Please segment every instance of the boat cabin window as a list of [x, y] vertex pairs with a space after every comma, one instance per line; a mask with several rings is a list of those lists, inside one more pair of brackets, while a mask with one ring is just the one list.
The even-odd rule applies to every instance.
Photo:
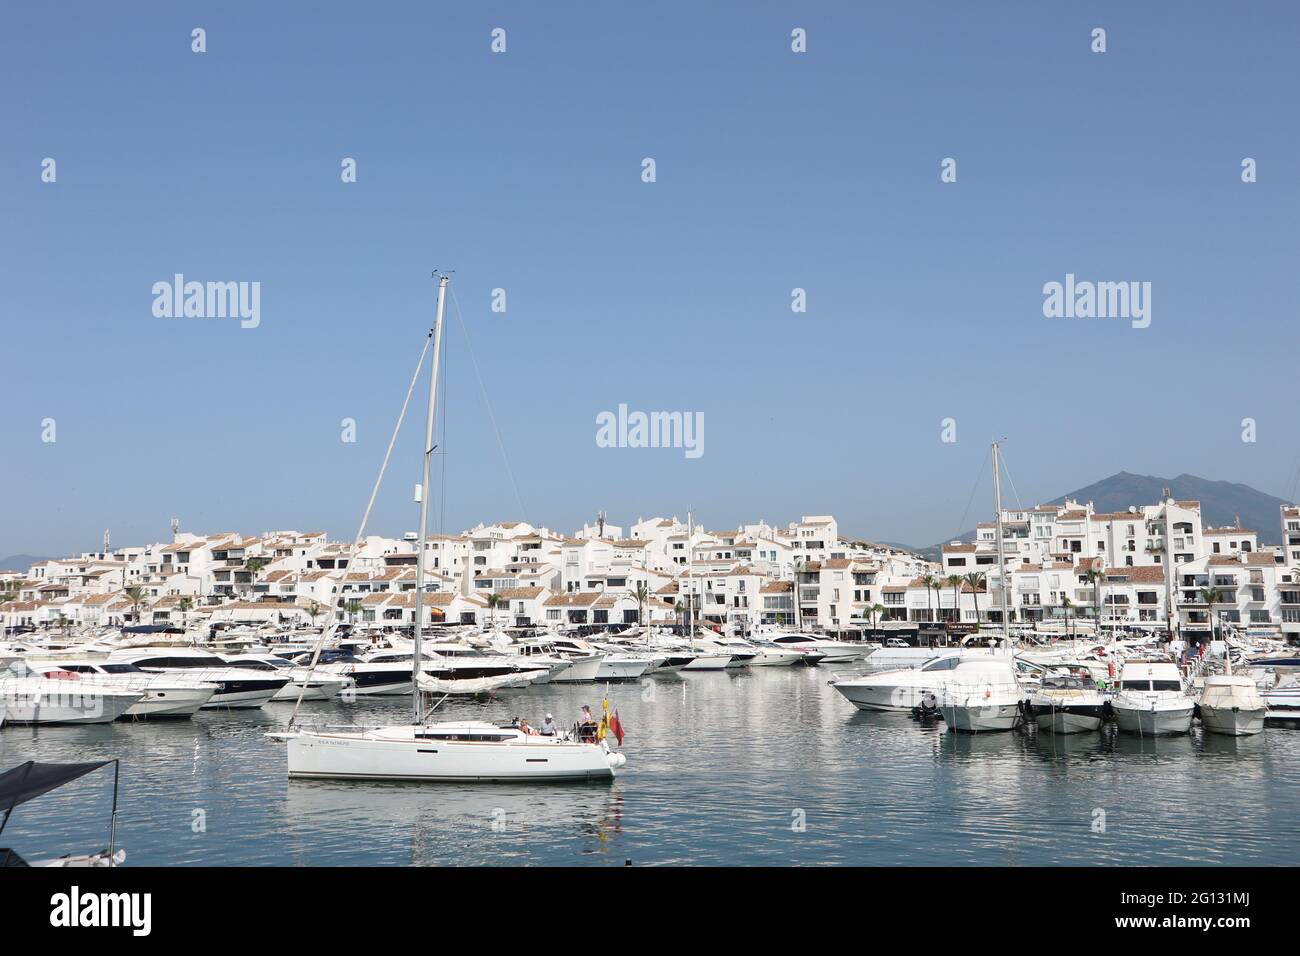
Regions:
[[957, 657], [949, 657], [932, 661], [924, 665], [921, 670], [925, 672], [942, 671], [956, 669], [961, 659]]
[[273, 665], [265, 661], [257, 659], [243, 659], [235, 658], [226, 662], [227, 666], [235, 667], [243, 669], [272, 671], [276, 669]]
[[197, 655], [194, 656], [145, 658], [135, 661], [136, 667], [154, 667], [177, 668], [202, 667], [221, 667], [228, 666], [220, 658], [213, 656]]
[[498, 734], [490, 732], [476, 731], [472, 732], [436, 732], [415, 734], [418, 739], [469, 742], [501, 742], [515, 738], [516, 734]]
[[1156, 691], [1178, 691], [1182, 690], [1182, 685], [1180, 681], [1176, 680], [1152, 680], [1152, 689]]

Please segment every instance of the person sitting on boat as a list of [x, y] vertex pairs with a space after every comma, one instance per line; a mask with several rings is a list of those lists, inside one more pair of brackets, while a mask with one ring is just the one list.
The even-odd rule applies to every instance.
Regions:
[[937, 699], [933, 691], [926, 691], [922, 699], [922, 708], [927, 711], [931, 711], [937, 708]]
[[580, 741], [589, 742], [594, 742], [596, 738], [597, 724], [589, 706], [584, 704], [579, 715], [578, 736]]
[[526, 719], [521, 719], [519, 726], [519, 730], [524, 734], [529, 736], [538, 734], [537, 730], [531, 727]]
[[547, 713], [540, 727], [540, 734], [544, 736], [554, 736], [557, 732], [557, 728], [552, 714]]

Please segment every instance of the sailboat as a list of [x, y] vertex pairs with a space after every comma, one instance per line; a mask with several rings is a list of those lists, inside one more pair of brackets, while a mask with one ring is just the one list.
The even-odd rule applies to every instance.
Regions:
[[[975, 687], [954, 681], [948, 684], [938, 706], [950, 730], [971, 732], [1011, 730], [1020, 724], [1023, 700], [1028, 696], [1019, 683], [1010, 640], [1000, 486], [999, 444], [993, 441], [991, 451], [994, 481], [995, 524], [997, 543], [1002, 634], [1002, 650], [994, 659], [959, 661], [957, 668], [979, 666], [983, 672], [980, 683]], [[959, 615], [959, 601], [953, 615]]]
[[412, 723], [370, 728], [294, 728], [272, 735], [286, 741], [289, 778], [369, 779], [432, 782], [512, 782], [611, 779], [626, 762], [626, 756], [611, 749], [603, 733], [584, 735], [562, 733], [551, 736], [531, 734], [519, 728], [478, 721], [428, 722], [421, 686], [428, 682], [420, 671], [422, 659], [424, 578], [430, 462], [432, 456], [439, 362], [448, 276], [439, 275], [435, 325], [429, 334], [433, 342], [419, 501], [420, 507], [412, 671], [412, 680], [417, 686]]

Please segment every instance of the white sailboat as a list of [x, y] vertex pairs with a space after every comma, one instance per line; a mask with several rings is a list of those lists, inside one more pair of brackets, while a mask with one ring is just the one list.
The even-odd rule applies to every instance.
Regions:
[[[519, 729], [472, 721], [426, 722], [423, 693], [414, 693], [414, 718], [411, 724], [371, 728], [293, 729], [275, 736], [286, 741], [288, 777], [403, 780], [427, 782], [596, 780], [609, 779], [626, 763], [625, 755], [611, 750], [606, 740], [591, 741], [564, 734], [552, 736], [531, 735]], [[412, 675], [413, 681], [422, 682], [423, 595], [430, 461], [432, 455], [439, 362], [448, 276], [440, 275], [435, 325], [431, 333], [432, 348], [421, 483]]]
[[[998, 442], [992, 442], [991, 454], [994, 477], [995, 523], [999, 569], [998, 582], [1001, 600], [1002, 645], [996, 655], [986, 659], [971, 658], [964, 662], [967, 666], [974, 665], [982, 680], [973, 688], [958, 678], [948, 683], [938, 705], [949, 730], [973, 732], [1011, 730], [1020, 723], [1022, 704], [1027, 695], [1018, 680], [1018, 674], [1010, 643], [1000, 488], [1000, 463]], [[959, 673], [963, 663], [959, 661], [954, 673]]]

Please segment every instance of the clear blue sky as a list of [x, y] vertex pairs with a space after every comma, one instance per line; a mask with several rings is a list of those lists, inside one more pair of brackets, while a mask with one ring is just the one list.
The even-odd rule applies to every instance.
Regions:
[[[94, 549], [107, 526], [118, 545], [164, 539], [172, 515], [197, 532], [295, 527], [353, 534], [433, 310], [433, 267], [450, 269], [524, 507], [518, 505], [453, 311], [450, 323], [446, 525], [520, 517], [569, 532], [604, 507], [616, 523], [692, 509], [711, 527], [834, 512], [847, 533], [925, 545], [957, 531], [992, 436], [1001, 436], [1020, 498], [1042, 501], [1120, 470], [1235, 480], [1290, 498], [1300, 450], [1296, 395], [1300, 290], [1300, 10], [1295, 3], [961, 3], [310, 3], [6, 4], [0, 18], [0, 265], [4, 327], [0, 393], [0, 554]], [[1152, 324], [1043, 318], [1041, 286], [1065, 277], [1152, 282]], [[261, 323], [153, 317], [151, 286], [178, 271], [191, 279], [262, 282]], [[595, 416], [618, 407], [704, 412], [706, 454], [596, 447]], [[407, 429], [371, 529], [395, 535], [414, 527], [419, 427]], [[790, 52], [791, 28], [807, 28], [809, 53]], [[943, 157], [958, 159], [958, 183], [938, 181]], [[341, 158], [358, 160], [358, 183], [340, 183]], [[508, 313], [488, 311], [492, 288], [507, 289]], [[808, 289], [808, 313], [790, 312], [794, 286]], [[342, 418], [358, 420], [359, 441], [339, 441]], [[1245, 156], [1258, 160], [1259, 182], [1239, 181]], [[957, 444], [940, 442], [942, 418], [957, 419]], [[58, 183], [40, 182], [42, 158], [56, 158]], [[507, 53], [489, 52], [492, 28], [507, 30]], [[190, 52], [193, 27], [206, 28], [208, 53]], [[1089, 32], [1106, 28], [1108, 52], [1091, 53]], [[1241, 442], [1242, 418], [1258, 420], [1258, 442]], [[658, 182], [640, 182], [645, 156], [657, 160]], [[57, 443], [40, 442], [45, 417], [57, 421]], [[974, 507], [990, 511], [986, 478]]]

